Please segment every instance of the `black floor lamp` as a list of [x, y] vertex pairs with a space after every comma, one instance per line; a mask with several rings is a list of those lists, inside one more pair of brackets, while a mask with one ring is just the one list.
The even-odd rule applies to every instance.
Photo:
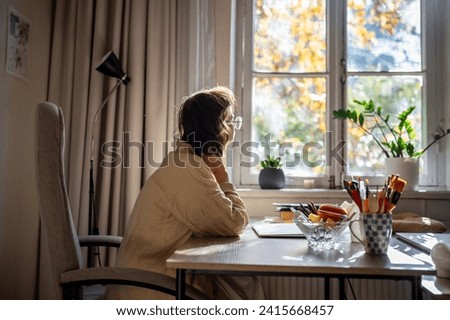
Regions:
[[[89, 235], [98, 235], [99, 231], [97, 226], [95, 214], [95, 200], [93, 163], [94, 157], [95, 133], [95, 126], [98, 118], [102, 110], [113, 93], [122, 82], [126, 86], [131, 79], [127, 74], [123, 72], [119, 61], [114, 52], [110, 51], [101, 59], [96, 68], [97, 71], [107, 76], [117, 78], [117, 82], [110, 92], [108, 94], [97, 111], [92, 125], [91, 138], [90, 167], [89, 180], [89, 213], [88, 229]], [[88, 253], [88, 266], [92, 266], [92, 252], [89, 246]]]

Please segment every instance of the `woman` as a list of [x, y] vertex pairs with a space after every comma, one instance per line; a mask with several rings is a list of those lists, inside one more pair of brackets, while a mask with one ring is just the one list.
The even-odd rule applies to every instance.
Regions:
[[[181, 138], [175, 151], [170, 152], [156, 172], [147, 180], [138, 197], [129, 220], [116, 261], [116, 266], [146, 269], [175, 277], [175, 270], [167, 268], [165, 264], [167, 258], [192, 236], [238, 236], [248, 224], [248, 216], [243, 203], [229, 179], [222, 157], [226, 147], [234, 138], [234, 115], [235, 97], [229, 89], [222, 87], [200, 91], [187, 98], [180, 108], [178, 123]], [[187, 281], [200, 289], [213, 299], [264, 299], [264, 294], [257, 278], [251, 277], [213, 276], [200, 276], [190, 276]], [[139, 288], [120, 286], [108, 287], [106, 297], [112, 299], [169, 299], [170, 295]]]

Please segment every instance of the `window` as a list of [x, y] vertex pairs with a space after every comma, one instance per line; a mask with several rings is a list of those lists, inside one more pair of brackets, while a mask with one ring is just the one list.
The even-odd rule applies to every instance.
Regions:
[[[416, 124], [416, 130], [423, 146], [435, 128], [433, 121], [442, 110], [428, 107], [440, 104], [442, 98], [432, 89], [438, 74], [439, 57], [430, 48], [434, 48], [436, 17], [430, 16], [438, 11], [436, 1], [406, 0], [401, 1], [381, 0], [351, 0], [345, 1], [307, 0], [244, 0], [238, 8], [238, 17], [242, 17], [242, 44], [243, 60], [237, 73], [242, 75], [242, 92], [240, 97], [244, 118], [244, 129], [242, 133], [238, 168], [234, 169], [235, 178], [242, 185], [256, 184], [259, 171], [258, 162], [268, 154], [282, 157], [288, 186], [302, 186], [304, 179], [314, 179], [317, 186], [327, 187], [330, 176], [334, 175], [338, 184], [341, 172], [371, 178], [377, 183], [382, 183], [384, 176], [384, 156], [374, 141], [349, 124], [332, 118], [332, 111], [356, 105], [353, 100], [373, 100], [390, 112], [397, 113], [412, 105], [416, 107], [411, 120]], [[435, 162], [438, 156], [430, 153], [423, 157], [421, 185], [439, 185]]]

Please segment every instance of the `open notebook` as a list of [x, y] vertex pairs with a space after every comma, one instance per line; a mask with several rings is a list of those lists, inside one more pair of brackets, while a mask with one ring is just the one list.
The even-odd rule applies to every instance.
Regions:
[[430, 253], [434, 245], [439, 241], [445, 242], [445, 243], [450, 245], [450, 233], [396, 233], [397, 237], [404, 242], [420, 250], [425, 252]]
[[265, 219], [267, 220], [255, 221], [251, 223], [253, 229], [259, 237], [264, 238], [300, 238], [304, 237], [304, 236], [300, 229], [293, 223], [281, 222], [277, 222], [271, 219]]

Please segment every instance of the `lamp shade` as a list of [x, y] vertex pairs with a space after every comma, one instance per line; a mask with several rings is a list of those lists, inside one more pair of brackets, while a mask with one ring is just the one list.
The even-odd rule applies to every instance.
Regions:
[[96, 68], [96, 70], [105, 75], [111, 77], [117, 78], [121, 80], [124, 85], [127, 85], [130, 80], [131, 80], [129, 76], [123, 72], [119, 61], [113, 51], [109, 51], [101, 60]]

